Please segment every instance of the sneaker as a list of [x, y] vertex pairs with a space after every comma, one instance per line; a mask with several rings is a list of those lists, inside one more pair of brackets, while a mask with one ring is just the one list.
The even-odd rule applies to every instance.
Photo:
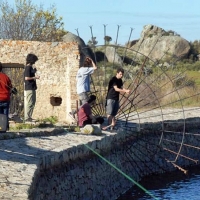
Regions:
[[9, 120], [12, 120], [14, 118], [13, 114], [9, 114], [8, 117]]
[[114, 127], [115, 126], [111, 126], [110, 128], [110, 132], [113, 133], [115, 132]]
[[29, 118], [24, 121], [26, 122], [36, 122], [38, 120], [35, 119]]
[[75, 122], [76, 120], [74, 112], [69, 112], [68, 116], [69, 115]]

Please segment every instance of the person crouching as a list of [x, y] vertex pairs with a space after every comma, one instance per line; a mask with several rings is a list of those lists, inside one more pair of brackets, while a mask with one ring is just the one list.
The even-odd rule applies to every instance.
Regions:
[[78, 111], [78, 123], [80, 127], [82, 127], [88, 124], [102, 124], [104, 121], [105, 120], [101, 117], [96, 117], [92, 115], [92, 111], [91, 108], [94, 104], [95, 106], [96, 100], [96, 96], [94, 95], [92, 95], [88, 98], [90, 99], [80, 107]]

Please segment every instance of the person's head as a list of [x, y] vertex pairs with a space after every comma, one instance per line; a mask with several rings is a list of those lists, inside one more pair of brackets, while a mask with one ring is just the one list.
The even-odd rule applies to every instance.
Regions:
[[1, 61], [0, 63], [0, 72], [2, 72], [2, 68], [3, 68]]
[[84, 67], [92, 66], [92, 62], [90, 58], [88, 57], [86, 57], [84, 61], [83, 66]]
[[26, 60], [26, 64], [30, 64], [31, 65], [35, 64], [35, 63], [38, 59], [38, 58], [35, 54], [31, 54], [31, 53], [27, 55]]
[[124, 69], [122, 68], [118, 68], [117, 71], [116, 77], [117, 79], [121, 79], [122, 78], [124, 73]]
[[90, 104], [94, 104], [96, 100], [96, 96], [94, 95], [90, 95], [89, 99], [88, 100], [89, 105]]

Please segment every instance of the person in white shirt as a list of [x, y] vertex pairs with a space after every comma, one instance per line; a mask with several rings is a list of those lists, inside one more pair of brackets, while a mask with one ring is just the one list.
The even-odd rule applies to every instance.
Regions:
[[[77, 93], [79, 97], [80, 105], [80, 106], [87, 102], [89, 98], [88, 93], [89, 91], [90, 93], [90, 76], [97, 68], [96, 64], [94, 62], [91, 58], [87, 57], [86, 57], [84, 61], [83, 66], [80, 67], [77, 73], [76, 79], [77, 83], [76, 87], [77, 89]], [[73, 118], [75, 118], [76, 111], [73, 111], [68, 114]]]
[[76, 79], [77, 81], [77, 94], [79, 95], [80, 105], [82, 105], [86, 102], [87, 102], [89, 98], [88, 93], [89, 91], [90, 93], [90, 74], [92, 74], [97, 68], [97, 67], [91, 58], [87, 57], [86, 56], [84, 63], [82, 67], [80, 67], [77, 73]]

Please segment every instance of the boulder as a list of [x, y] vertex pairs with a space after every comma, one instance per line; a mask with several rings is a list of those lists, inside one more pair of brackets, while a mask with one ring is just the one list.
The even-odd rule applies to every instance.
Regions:
[[94, 131], [94, 129], [92, 125], [87, 125], [82, 128], [80, 128], [80, 132], [87, 135], [91, 135]]
[[190, 45], [188, 41], [184, 39], [174, 32], [172, 31], [168, 32], [163, 29], [156, 26], [150, 25], [146, 25], [143, 30], [141, 34], [141, 36], [137, 43], [130, 48], [140, 52], [142, 54], [137, 54], [137, 56], [144, 54], [144, 55], [149, 57], [150, 58], [155, 61], [161, 59], [169, 57], [173, 57], [172, 56], [180, 59], [185, 58], [187, 57], [190, 51]]
[[124, 45], [128, 48], [130, 48], [138, 42], [138, 40], [134, 40], [130, 41]]
[[85, 56], [87, 56], [91, 58], [95, 61], [94, 59], [94, 55], [91, 49], [87, 46], [82, 38], [70, 32], [69, 32], [63, 36], [62, 41], [65, 42], [76, 42], [78, 44], [80, 52], [81, 57], [80, 62], [81, 66], [84, 60]]
[[89, 135], [102, 135], [102, 132], [100, 124], [88, 124], [90, 125], [86, 125], [82, 128], [80, 128], [81, 133]]
[[116, 49], [115, 48], [111, 46], [107, 46], [105, 52], [106, 57], [109, 63], [110, 62], [116, 64], [122, 64], [122, 59], [121, 58], [116, 51]]

